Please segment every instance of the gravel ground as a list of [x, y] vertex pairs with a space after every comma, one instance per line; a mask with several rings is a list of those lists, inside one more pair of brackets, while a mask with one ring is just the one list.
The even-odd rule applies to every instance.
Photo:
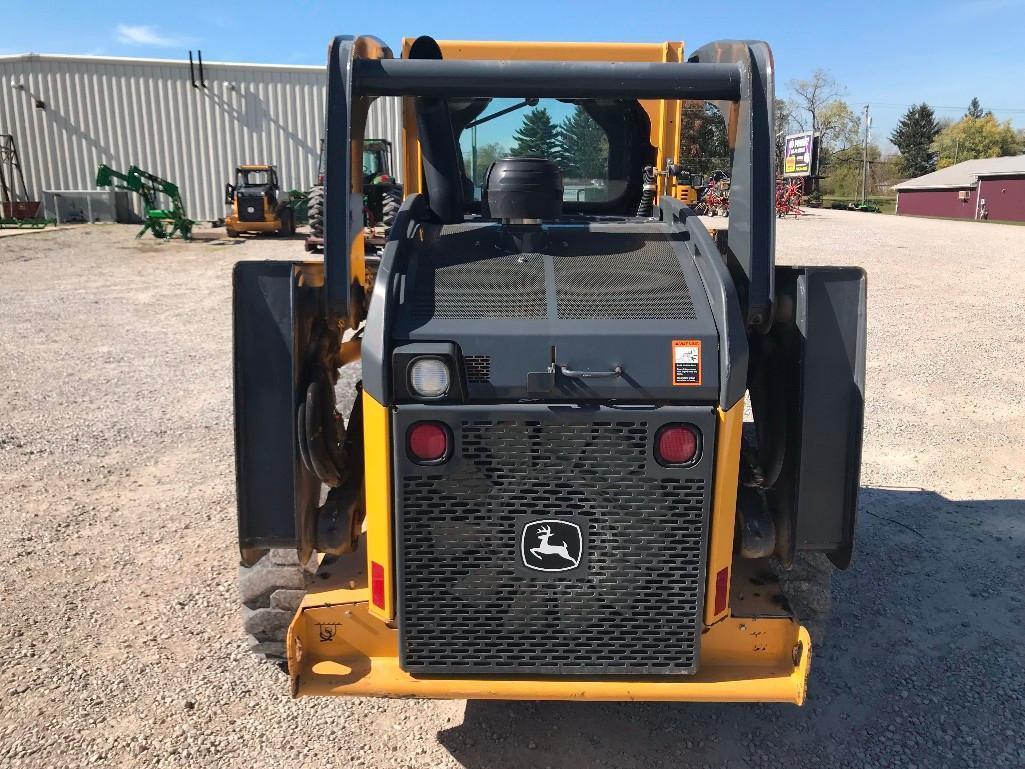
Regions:
[[303, 258], [299, 240], [218, 241], [211, 230], [193, 244], [135, 241], [133, 226], [91, 226], [0, 238], [0, 628], [0, 766], [365, 767], [831, 767], [1025, 767], [1025, 664], [1021, 654], [1025, 588], [1025, 366], [1025, 228], [823, 211], [779, 225], [780, 261], [863, 265], [870, 273], [869, 389], [858, 549], [855, 566], [835, 579], [834, 615], [827, 643], [817, 647], [807, 707], [289, 699], [284, 677], [245, 652], [237, 609], [230, 362], [230, 269], [237, 259]]

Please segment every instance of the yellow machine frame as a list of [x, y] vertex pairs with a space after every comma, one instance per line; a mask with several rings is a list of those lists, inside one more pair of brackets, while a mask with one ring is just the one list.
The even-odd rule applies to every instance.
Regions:
[[[615, 62], [683, 62], [684, 43], [678, 42], [629, 44], [601, 43], [506, 42], [486, 41], [450, 41], [438, 40], [445, 59], [459, 60], [588, 61]], [[680, 119], [682, 102], [678, 100], [640, 100], [639, 103], [648, 115], [651, 126], [651, 145], [657, 148], [656, 169], [663, 169], [667, 161], [677, 159], [680, 143]], [[422, 161], [412, 100], [405, 97], [403, 107], [403, 135], [406, 187], [406, 194], [422, 191]], [[675, 179], [660, 174], [657, 178], [658, 195], [675, 195]], [[403, 56], [407, 55], [414, 38], [403, 38]]]
[[[331, 562], [307, 594], [289, 628], [286, 645], [293, 695], [339, 695], [453, 698], [787, 702], [803, 704], [811, 658], [809, 633], [790, 616], [734, 616], [738, 595], [734, 577], [733, 547], [744, 401], [718, 414], [715, 471], [699, 673], [692, 676], [659, 679], [625, 680], [566, 678], [417, 678], [401, 670], [397, 630], [395, 624], [390, 410], [363, 392], [366, 509], [365, 532], [360, 551]], [[537, 43], [438, 41], [446, 59], [488, 59], [659, 62], [683, 62], [683, 43], [639, 44]], [[658, 169], [676, 157], [680, 144], [680, 100], [641, 100], [651, 120], [651, 144], [657, 148]], [[412, 99], [404, 98], [403, 127], [406, 194], [421, 192], [422, 164]], [[669, 175], [657, 176], [658, 194], [679, 197], [690, 193]], [[353, 129], [352, 153], [361, 152], [360, 133]], [[375, 591], [384, 593], [379, 606], [370, 598]], [[405, 55], [413, 41], [409, 37], [402, 42]]]

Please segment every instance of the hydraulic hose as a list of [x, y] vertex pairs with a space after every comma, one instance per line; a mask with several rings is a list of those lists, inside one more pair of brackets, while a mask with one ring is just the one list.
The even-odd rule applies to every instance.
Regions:
[[636, 215], [643, 218], [651, 217], [653, 213], [653, 207], [656, 191], [655, 175], [653, 166], [647, 166], [643, 168], [642, 185], [642, 192]]

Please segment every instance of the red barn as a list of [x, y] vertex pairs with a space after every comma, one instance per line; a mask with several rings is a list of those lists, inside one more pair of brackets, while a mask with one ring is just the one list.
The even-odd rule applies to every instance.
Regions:
[[1008, 157], [969, 160], [893, 186], [897, 192], [896, 214], [906, 215], [980, 219], [995, 221], [1025, 222], [1025, 155]]

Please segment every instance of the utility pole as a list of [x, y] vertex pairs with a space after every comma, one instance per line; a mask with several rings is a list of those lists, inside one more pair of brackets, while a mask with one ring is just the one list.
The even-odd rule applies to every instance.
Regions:
[[865, 132], [863, 146], [863, 166], [862, 171], [861, 202], [863, 205], [866, 201], [867, 193], [868, 169], [868, 148], [871, 122], [871, 118], [869, 114], [869, 106], [867, 103], [864, 108], [864, 112]]

